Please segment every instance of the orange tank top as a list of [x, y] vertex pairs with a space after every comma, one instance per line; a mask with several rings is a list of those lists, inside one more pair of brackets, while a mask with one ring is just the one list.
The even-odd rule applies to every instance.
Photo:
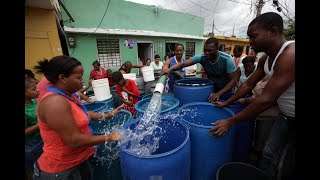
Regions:
[[[70, 147], [64, 143], [62, 139], [57, 132], [50, 128], [47, 123], [44, 123], [39, 117], [37, 112], [40, 133], [44, 143], [43, 150], [42, 154], [37, 161], [41, 170], [50, 173], [55, 173], [63, 171], [73, 167], [80, 164], [86, 160], [94, 154], [94, 146], [84, 147], [78, 148]], [[72, 113], [76, 124], [79, 128], [83, 134], [90, 134], [89, 124], [89, 120], [87, 116], [79, 106], [74, 102], [67, 98], [66, 98], [71, 108]], [[41, 98], [40, 103], [43, 98], [49, 95], [55, 93], [48, 92]], [[79, 100], [78, 103], [82, 104]]]
[[240, 59], [245, 56], [248, 56], [244, 53], [242, 53], [240, 57], [236, 58], [237, 57], [234, 57], [234, 61], [237, 68], [240, 62]]

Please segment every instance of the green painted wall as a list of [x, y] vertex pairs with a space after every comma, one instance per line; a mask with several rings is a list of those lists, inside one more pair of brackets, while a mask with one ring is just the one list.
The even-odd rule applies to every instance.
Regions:
[[[203, 40], [186, 39], [176, 38], [151, 37], [141, 36], [131, 36], [109, 35], [102, 35], [90, 36], [77, 34], [76, 37], [77, 45], [76, 43], [76, 48], [69, 48], [70, 55], [78, 59], [82, 64], [84, 68], [84, 73], [83, 78], [87, 86], [90, 72], [93, 68], [91, 63], [96, 60], [98, 56], [97, 46], [96, 39], [98, 38], [115, 39], [119, 39], [120, 50], [121, 56], [121, 63], [122, 63], [128, 60], [135, 64], [137, 63], [138, 50], [136, 42], [139, 41], [153, 41], [154, 46], [154, 55], [159, 54], [162, 61], [165, 54], [165, 43], [169, 41], [174, 41], [182, 44], [186, 47], [186, 42], [195, 42], [195, 54], [199, 54], [202, 53], [203, 47]], [[134, 39], [135, 43], [132, 49], [130, 49], [124, 45], [124, 41], [129, 38]], [[131, 71], [137, 73], [139, 69], [133, 68]], [[120, 67], [113, 67], [112, 70], [117, 71]], [[153, 57], [150, 57], [152, 61], [153, 61]]]
[[[121, 0], [111, 0], [107, 11], [99, 28], [106, 29], [120, 29], [143, 30], [161, 32], [184, 34], [198, 36], [202, 36], [204, 32], [204, 19], [200, 17], [184, 13], [163, 9], [161, 10], [159, 15], [154, 14], [154, 7]], [[63, 2], [71, 15], [74, 18], [75, 22], [68, 21], [64, 21], [64, 26], [79, 28], [97, 28], [104, 14], [109, 1], [110, 0], [64, 0]], [[68, 20], [69, 18], [63, 9], [61, 8], [63, 20]]]
[[[65, 26], [77, 28], [97, 28], [100, 23], [101, 22], [100, 29], [118, 29], [141, 30], [160, 32], [171, 33], [184, 34], [202, 37], [204, 30], [204, 19], [200, 17], [174, 11], [170, 10], [162, 9], [158, 15], [154, 13], [154, 7], [121, 0], [111, 0], [103, 21], [101, 21], [103, 16], [108, 5], [109, 0], [63, 0], [64, 4], [71, 15], [74, 18], [75, 22], [68, 21], [69, 18], [63, 8], [61, 8], [61, 13], [63, 20]], [[82, 62], [85, 71], [83, 77], [86, 85], [87, 85], [90, 72], [93, 68], [91, 63], [98, 58], [96, 39], [99, 38], [104, 38], [109, 39], [114, 38], [119, 39], [121, 58], [121, 63], [122, 63], [128, 60], [135, 64], [137, 63], [137, 59], [138, 53], [137, 44], [131, 49], [123, 45], [125, 40], [130, 38], [135, 40], [135, 44], [138, 41], [153, 41], [153, 45], [154, 54], [159, 54], [162, 60], [165, 54], [165, 43], [169, 41], [173, 41], [181, 43], [185, 46], [187, 42], [195, 42], [195, 53], [197, 54], [202, 53], [203, 44], [203, 40], [164, 37], [112, 35], [98, 35], [76, 34], [76, 48], [69, 48], [70, 55], [75, 57]], [[115, 71], [119, 69], [119, 67], [112, 67], [111, 69]], [[137, 73], [139, 69], [134, 69], [131, 71]], [[153, 56], [149, 58], [153, 60]]]

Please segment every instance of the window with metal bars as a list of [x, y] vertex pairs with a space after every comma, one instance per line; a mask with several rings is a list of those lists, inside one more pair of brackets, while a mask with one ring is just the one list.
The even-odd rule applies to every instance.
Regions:
[[185, 53], [186, 51], [185, 56], [187, 60], [189, 57], [193, 57], [195, 54], [195, 42], [186, 42], [186, 48]]
[[100, 62], [101, 67], [106, 68], [104, 69], [115, 67], [119, 67], [121, 66], [120, 51], [119, 43], [119, 39], [97, 39], [98, 58], [99, 64]]

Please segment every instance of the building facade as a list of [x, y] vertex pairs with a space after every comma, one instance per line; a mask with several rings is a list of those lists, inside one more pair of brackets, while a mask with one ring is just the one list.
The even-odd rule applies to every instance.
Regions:
[[214, 36], [219, 42], [219, 49], [220, 51], [224, 51], [224, 46], [227, 45], [231, 45], [232, 49], [231, 50], [231, 55], [233, 55], [233, 50], [235, 45], [238, 45], [243, 46], [243, 50], [246, 54], [250, 54], [249, 53], [250, 48], [249, 39], [245, 38], [227, 37], [223, 36]]
[[[63, 54], [61, 43], [59, 35], [59, 24], [56, 18], [56, 13], [59, 9], [59, 5], [57, 0], [26, 0], [25, 5], [25, 68], [33, 71], [33, 66], [37, 64], [37, 61], [41, 60], [45, 58], [50, 59], [55, 56]], [[35, 74], [38, 79], [42, 77], [41, 75]]]
[[[203, 37], [204, 27], [204, 19], [200, 17], [152, 6], [134, 3], [123, 0], [69, 0], [63, 2], [67, 10], [62, 12], [61, 14], [68, 43], [69, 55], [73, 56], [81, 61], [85, 70], [84, 79], [86, 84], [88, 80], [90, 71], [93, 69], [92, 62], [98, 60], [102, 66], [106, 69], [118, 70], [125, 61], [130, 61], [135, 64], [139, 63], [138, 58], [145, 60], [149, 58], [153, 61], [155, 54], [159, 54], [163, 62], [165, 55], [173, 51], [176, 43], [180, 43], [184, 45], [185, 50], [184, 57], [187, 58], [196, 54], [202, 53], [203, 45], [205, 37]], [[74, 22], [70, 21], [70, 16], [74, 18]], [[139, 72], [136, 68], [131, 72]]]

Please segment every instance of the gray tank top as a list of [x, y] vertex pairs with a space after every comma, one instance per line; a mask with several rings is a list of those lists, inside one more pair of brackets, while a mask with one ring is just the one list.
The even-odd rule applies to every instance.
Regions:
[[[283, 92], [277, 100], [280, 111], [284, 114], [291, 117], [295, 117], [295, 80], [289, 87], [288, 89]], [[270, 77], [273, 75], [274, 69], [273, 69], [278, 57], [283, 51], [290, 43], [294, 43], [296, 41], [288, 41], [283, 44], [275, 58], [271, 67], [271, 69], [269, 72], [269, 64], [268, 66], [269, 61], [269, 57], [267, 57], [267, 58], [264, 65], [264, 71], [266, 75], [266, 76]]]

